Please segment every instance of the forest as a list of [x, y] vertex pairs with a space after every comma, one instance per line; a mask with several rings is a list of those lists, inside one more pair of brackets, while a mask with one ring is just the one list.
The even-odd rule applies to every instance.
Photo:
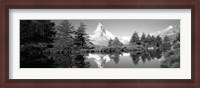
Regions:
[[[139, 36], [137, 32], [134, 32], [130, 40], [129, 44], [122, 44], [116, 36], [114, 40], [110, 39], [108, 42], [108, 46], [102, 46], [94, 45], [90, 40], [89, 34], [86, 33], [87, 27], [83, 22], [80, 22], [79, 28], [78, 26], [77, 29], [67, 20], [62, 21], [59, 25], [55, 25], [55, 23], [50, 21], [51, 20], [20, 20], [20, 53], [21, 57], [26, 57], [30, 56], [35, 57], [31, 59], [23, 58], [20, 59], [20, 67], [27, 67], [28, 62], [31, 63], [34, 61], [38, 63], [40, 61], [44, 68], [45, 67], [51, 63], [56, 62], [52, 58], [56, 56], [57, 55], [64, 55], [70, 57], [74, 57], [70, 55], [76, 55], [83, 63], [84, 57], [78, 54], [85, 53], [105, 53], [110, 54], [126, 52], [134, 52], [142, 54], [145, 52], [153, 50], [160, 50], [164, 52], [165, 60], [162, 61], [162, 67], [168, 68], [175, 67], [180, 67], [180, 33], [177, 35], [175, 39], [171, 39], [170, 37], [166, 36], [162, 38], [159, 36], [151, 36], [153, 35], [143, 33], [141, 37]], [[44, 64], [41, 60], [34, 60], [34, 58], [40, 57], [44, 55], [45, 54], [49, 54], [49, 56], [47, 60], [46, 59]], [[71, 58], [63, 60], [63, 61], [72, 64], [72, 58]], [[68, 67], [61, 64], [63, 63], [63, 62], [59, 62], [59, 67]], [[83, 64], [87, 64], [85, 67], [89, 66], [87, 62]], [[52, 64], [50, 67], [54, 67]], [[76, 64], [79, 65], [81, 64]]]

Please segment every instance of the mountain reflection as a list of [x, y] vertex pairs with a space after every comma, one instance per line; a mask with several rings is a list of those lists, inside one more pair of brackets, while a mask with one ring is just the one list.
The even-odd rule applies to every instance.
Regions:
[[86, 57], [89, 58], [94, 58], [95, 63], [96, 63], [99, 68], [103, 68], [105, 64], [111, 60], [112, 59], [108, 56], [110, 55], [97, 54], [90, 54]]

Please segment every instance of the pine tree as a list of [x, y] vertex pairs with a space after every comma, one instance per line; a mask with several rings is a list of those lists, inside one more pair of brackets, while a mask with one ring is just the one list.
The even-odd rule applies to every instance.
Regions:
[[122, 46], [123, 44], [123, 42], [122, 44], [116, 36], [112, 43], [112, 46]]
[[111, 39], [109, 39], [108, 44], [108, 46], [112, 46], [113, 40]]
[[56, 27], [58, 32], [57, 35], [59, 38], [63, 38], [68, 40], [69, 39], [73, 38], [74, 30], [74, 26], [67, 20], [65, 20], [61, 22], [60, 25], [59, 25]]
[[162, 44], [162, 38], [159, 36], [156, 37], [156, 42], [155, 42], [157, 47], [160, 47]]
[[137, 32], [134, 32], [129, 43], [131, 44], [135, 44], [134, 45], [138, 43], [139, 43], [139, 37]]
[[32, 20], [20, 20], [20, 45], [24, 45], [33, 42], [29, 39], [31, 39], [31, 36], [33, 36], [33, 32], [30, 31], [34, 31], [31, 27], [32, 23], [33, 24]]
[[89, 38], [88, 33], [87, 35], [85, 31], [86, 29], [86, 25], [85, 24], [81, 22], [79, 27], [77, 31], [76, 32], [74, 43], [75, 46], [76, 44], [76, 47], [80, 49], [86, 48], [89, 46], [87, 45], [89, 42]]
[[180, 48], [180, 32], [177, 37], [176, 35], [176, 38], [173, 42], [173, 48], [175, 49]]
[[170, 40], [168, 36], [165, 36], [163, 40], [163, 47], [170, 48], [171, 46]]
[[168, 36], [165, 36], [163, 42], [166, 43], [170, 43], [170, 40]]
[[152, 47], [156, 45], [155, 40], [156, 42], [156, 38], [153, 36], [151, 36], [150, 39], [150, 44], [148, 44]]
[[55, 31], [55, 27], [54, 29], [55, 24], [49, 20], [21, 20], [20, 23], [20, 43], [21, 45], [30, 44], [46, 43], [49, 43], [53, 42], [56, 32]]
[[180, 42], [180, 33], [178, 33], [178, 35], [176, 39], [176, 40]]
[[178, 33], [178, 36], [177, 34], [175, 41], [174, 39], [173, 44], [177, 42], [180, 42], [180, 33]]
[[143, 33], [141, 38], [141, 42], [143, 45], [144, 47], [146, 44], [146, 40], [147, 42], [146, 35], [147, 34]]
[[146, 38], [146, 42], [147, 46], [149, 46], [151, 42], [151, 35], [148, 34]]
[[56, 41], [54, 43], [55, 48], [59, 51], [62, 51], [63, 49], [66, 50], [70, 51], [68, 50], [73, 49], [74, 34], [74, 26], [72, 26], [72, 24], [67, 20], [65, 20], [61, 22], [60, 25], [56, 26], [57, 33], [56, 37]]

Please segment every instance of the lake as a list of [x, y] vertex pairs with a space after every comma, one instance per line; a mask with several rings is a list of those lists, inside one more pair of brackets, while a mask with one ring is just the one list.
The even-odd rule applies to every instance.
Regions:
[[165, 59], [162, 51], [158, 50], [151, 50], [149, 51], [137, 52], [133, 52], [109, 53], [85, 53], [57, 54], [41, 54], [37, 55], [31, 54], [32, 55], [22, 54], [21, 56], [20, 63], [20, 67], [23, 68], [161, 68], [161, 62]]
[[138, 56], [133, 57], [132, 58], [130, 53], [123, 53], [119, 55], [119, 54], [112, 55], [108, 54], [90, 54], [85, 58], [88, 58], [84, 61], [89, 62], [90, 62], [90, 68], [161, 68], [161, 62], [164, 58], [165, 57], [157, 58], [142, 58], [142, 56], [136, 57]]

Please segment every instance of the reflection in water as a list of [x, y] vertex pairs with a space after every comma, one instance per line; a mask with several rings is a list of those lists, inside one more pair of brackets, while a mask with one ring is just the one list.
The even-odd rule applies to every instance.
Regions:
[[144, 51], [143, 53], [137, 52], [136, 53], [134, 52], [131, 53], [130, 56], [131, 57], [134, 64], [137, 65], [140, 59], [141, 59], [144, 64], [147, 60], [150, 61], [153, 59], [160, 59], [162, 55], [162, 52], [158, 50], [159, 51], [155, 50], [151, 50], [149, 51]]
[[20, 67], [23, 68], [53, 68], [57, 66], [54, 65], [55, 61], [50, 58], [46, 57], [48, 56], [42, 55], [35, 55], [27, 54], [23, 54], [22, 56], [21, 54], [20, 61]]
[[84, 55], [79, 55], [81, 54], [77, 55], [76, 55], [74, 59], [73, 69], [74, 68], [86, 68], [90, 67], [90, 63], [89, 62], [85, 62], [85, 58], [86, 59]]
[[116, 63], [114, 64], [118, 64], [120, 60], [119, 57], [120, 59], [120, 54], [116, 53], [112, 54], [109, 55], [111, 59]]
[[89, 62], [85, 62], [85, 58], [86, 59], [84, 55], [80, 54], [55, 54], [53, 55], [52, 56], [53, 60], [54, 59], [56, 67], [61, 68], [86, 68], [90, 67], [90, 63]]
[[[156, 66], [150, 66], [150, 67], [157, 67], [157, 68], [160, 68], [160, 61], [159, 60], [162, 57], [162, 52], [158, 50], [156, 51], [151, 50], [151, 51], [145, 51], [145, 52], [129, 52], [129, 53], [111, 53], [111, 54], [96, 54], [96, 53], [93, 54], [93, 53], [90, 53], [86, 58], [88, 58], [87, 61], [91, 62], [94, 61], [94, 62], [97, 65], [98, 68], [115, 68], [117, 66], [118, 68], [125, 68], [125, 67], [144, 67], [144, 66], [140, 66], [143, 63], [143, 64], [145, 63], [150, 65], [154, 65], [154, 64], [152, 64], [152, 63], [157, 63], [155, 64]], [[94, 63], [91, 67], [95, 67]], [[142, 61], [142, 63], [139, 63], [140, 61]], [[131, 63], [129, 63], [131, 60], [132, 64]], [[139, 66], [136, 65], [140, 64]], [[154, 60], [154, 61], [151, 61], [151, 60]], [[149, 63], [146, 63], [148, 61]], [[151, 64], [149, 64], [150, 62]], [[152, 62], [152, 63], [151, 63]], [[147, 67], [148, 67], [148, 66]]]
[[131, 57], [134, 64], [137, 65], [139, 61], [139, 54], [135, 53], [131, 53], [130, 57]]
[[106, 63], [110, 61], [111, 60], [109, 56], [108, 55], [98, 54], [90, 54], [86, 57], [89, 58], [94, 58], [95, 63], [96, 63], [99, 68], [103, 68], [105, 64]]
[[24, 63], [19, 65], [21, 65], [21, 68], [45, 68], [130, 68], [128, 67], [135, 68], [141, 68], [139, 67], [146, 68], [152, 67], [155, 68], [160, 68], [161, 66], [161, 62], [159, 59], [164, 57], [162, 56], [162, 51], [158, 50], [149, 50], [151, 51], [136, 52], [138, 51], [133, 52], [123, 53], [111, 53], [107, 54], [95, 53], [86, 53], [80, 54], [82, 53], [60, 54], [54, 54], [36, 55], [29, 55], [25, 54], [21, 55], [21, 59], [20, 63]]
[[20, 58], [21, 58], [20, 61], [20, 67], [23, 68], [86, 68], [90, 67], [90, 63], [89, 62], [85, 62], [85, 55], [79, 54], [74, 54], [76, 53], [72, 54], [30, 54], [26, 53], [28, 54], [22, 54]]

